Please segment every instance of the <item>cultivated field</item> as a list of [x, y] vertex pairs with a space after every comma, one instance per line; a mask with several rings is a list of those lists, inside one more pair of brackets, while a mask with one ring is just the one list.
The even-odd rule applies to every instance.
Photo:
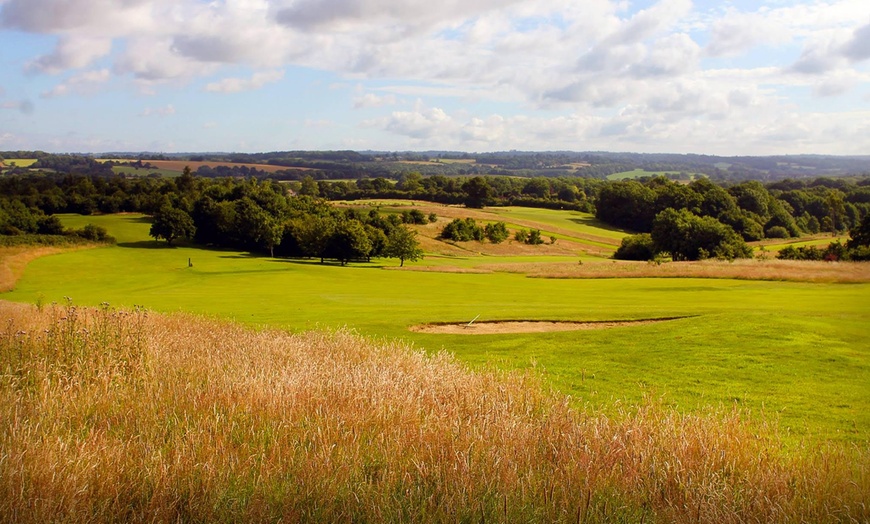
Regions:
[[[572, 396], [572, 404], [614, 413], [650, 398], [680, 413], [737, 408], [754, 424], [777, 423], [787, 443], [853, 442], [865, 446], [870, 438], [870, 346], [868, 342], [870, 275], [864, 265], [782, 265], [777, 261], [750, 261], [738, 264], [621, 264], [584, 254], [590, 236], [616, 244], [620, 233], [597, 227], [582, 215], [520, 210], [499, 210], [489, 218], [534, 225], [566, 237], [532, 252], [479, 254], [488, 244], [450, 246], [400, 270], [393, 259], [345, 267], [313, 261], [272, 259], [236, 252], [165, 246], [148, 238], [148, 221], [140, 216], [64, 217], [66, 224], [77, 227], [89, 222], [105, 226], [119, 241], [117, 246], [47, 256], [31, 262], [15, 290], [0, 297], [33, 303], [64, 302], [64, 295], [83, 305], [141, 306], [164, 312], [183, 311], [294, 331], [351, 328], [364, 335], [406, 341], [433, 353], [444, 349], [475, 368], [532, 370], [558, 391]], [[478, 321], [624, 321], [678, 317], [670, 322], [616, 326], [610, 329], [469, 336], [415, 332], [410, 329], [423, 324]], [[569, 243], [568, 237], [576, 238], [574, 255], [554, 251]], [[829, 270], [824, 282], [812, 282], [811, 272]], [[447, 221], [449, 208], [443, 208], [439, 220]]]
[[38, 160], [34, 159], [8, 158], [0, 161], [0, 167], [7, 168], [14, 167], [12, 166], [26, 168], [31, 166]]

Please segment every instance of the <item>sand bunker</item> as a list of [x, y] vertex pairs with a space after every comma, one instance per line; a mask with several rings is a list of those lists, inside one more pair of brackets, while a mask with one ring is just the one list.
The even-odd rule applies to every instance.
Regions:
[[488, 321], [465, 323], [427, 324], [410, 327], [410, 331], [433, 334], [458, 334], [471, 335], [494, 334], [527, 333], [537, 333], [561, 331], [590, 330], [642, 325], [669, 321], [684, 317], [673, 317], [669, 318], [648, 319], [627, 321], [605, 321], [583, 322], [557, 321]]

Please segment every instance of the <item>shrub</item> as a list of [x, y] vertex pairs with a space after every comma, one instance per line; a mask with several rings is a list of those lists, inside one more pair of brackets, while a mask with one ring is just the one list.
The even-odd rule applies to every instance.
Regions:
[[461, 219], [456, 218], [443, 228], [441, 234], [441, 238], [456, 241], [469, 241], [473, 240], [482, 241], [485, 237], [484, 228], [478, 225], [475, 220], [471, 218]]
[[627, 260], [652, 260], [656, 254], [650, 233], [641, 233], [643, 234], [631, 235], [623, 238], [620, 246], [614, 254], [614, 259]]
[[487, 224], [484, 229], [484, 233], [486, 238], [495, 244], [501, 243], [509, 237], [509, 232], [504, 222], [497, 222], [495, 223]]
[[543, 243], [541, 232], [537, 229], [534, 229], [529, 232], [526, 243], [532, 245], [538, 245]]
[[790, 234], [786, 228], [781, 226], [772, 226], [766, 230], [765, 235], [768, 238], [789, 238]]

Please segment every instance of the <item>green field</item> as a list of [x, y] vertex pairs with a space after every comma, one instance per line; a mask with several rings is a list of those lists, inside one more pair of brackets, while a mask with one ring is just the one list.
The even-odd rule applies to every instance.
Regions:
[[[118, 239], [118, 245], [45, 257], [32, 262], [15, 290], [0, 297], [9, 300], [46, 303], [70, 297], [79, 305], [97, 305], [105, 301], [115, 306], [141, 305], [160, 312], [185, 311], [294, 330], [350, 326], [366, 336], [407, 338], [428, 351], [448, 350], [473, 366], [539, 369], [554, 387], [573, 396], [577, 402], [609, 410], [650, 396], [682, 410], [734, 404], [756, 416], [780, 421], [784, 433], [819, 440], [870, 441], [870, 285], [699, 279], [536, 279], [509, 273], [474, 274], [387, 270], [399, 264], [393, 259], [343, 267], [306, 260], [271, 259], [238, 252], [166, 246], [148, 238], [148, 220], [138, 215], [63, 217], [66, 226], [103, 225]], [[485, 335], [435, 335], [409, 332], [408, 327], [427, 322], [467, 322], [480, 315], [479, 320], [614, 320], [683, 317], [669, 322], [601, 330], [535, 334]], [[614, 238], [619, 234], [586, 222], [570, 222], [570, 214], [533, 212], [557, 225], [564, 220], [597, 236]], [[494, 257], [466, 257], [462, 262], [467, 268], [492, 263]], [[437, 256], [407, 266], [432, 265]], [[544, 259], [526, 256], [528, 263]], [[518, 208], [504, 213], [523, 214]]]
[[7, 158], [2, 161], [2, 163], [9, 167], [15, 166], [25, 168], [29, 167], [36, 163], [37, 159], [29, 159], [11, 158]]
[[180, 176], [180, 172], [175, 170], [151, 168], [148, 169], [144, 168], [137, 168], [130, 166], [113, 166], [112, 169], [115, 174], [119, 174], [137, 176], [147, 176], [153, 174], [157, 174], [163, 177], [167, 177], [172, 178]]
[[[620, 180], [633, 179], [645, 177], [675, 175], [679, 173], [678, 171], [647, 171], [643, 169], [633, 169], [635, 170], [611, 174], [607, 176], [607, 180]], [[700, 173], [687, 173], [692, 180], [698, 177], [706, 175]]]

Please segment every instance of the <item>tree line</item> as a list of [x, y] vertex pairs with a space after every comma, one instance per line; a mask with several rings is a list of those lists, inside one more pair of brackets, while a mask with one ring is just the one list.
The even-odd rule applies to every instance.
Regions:
[[374, 210], [364, 213], [352, 208], [340, 209], [322, 199], [289, 195], [286, 187], [278, 182], [235, 178], [207, 179], [194, 176], [189, 169], [176, 179], [127, 178], [119, 177], [99, 178], [68, 175], [63, 177], [0, 177], [0, 234], [62, 234], [63, 228], [54, 213], [140, 212], [152, 215], [151, 236], [171, 244], [184, 239], [205, 246], [239, 249], [279, 256], [312, 257], [337, 260], [343, 265], [354, 260], [369, 260], [374, 257], [392, 257], [404, 261], [418, 259], [423, 255], [414, 234], [405, 224], [419, 222], [418, 214], [385, 215]]

